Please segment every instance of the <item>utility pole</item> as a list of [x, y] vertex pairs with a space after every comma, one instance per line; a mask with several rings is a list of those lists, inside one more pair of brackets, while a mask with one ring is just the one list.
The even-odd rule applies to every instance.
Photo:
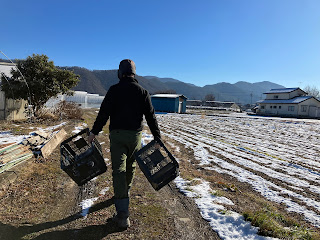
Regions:
[[251, 106], [252, 104], [252, 100], [253, 94], [252, 91], [250, 95], [251, 99]]

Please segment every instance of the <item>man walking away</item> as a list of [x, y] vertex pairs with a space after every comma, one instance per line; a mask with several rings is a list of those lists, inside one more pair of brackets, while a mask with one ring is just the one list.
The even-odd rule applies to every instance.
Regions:
[[160, 139], [160, 132], [148, 91], [141, 87], [135, 78], [136, 70], [135, 63], [129, 59], [125, 59], [120, 62], [118, 73], [119, 83], [110, 87], [101, 105], [100, 110], [93, 126], [89, 138], [91, 142], [95, 136], [97, 136], [110, 117], [109, 132], [113, 182], [115, 207], [117, 212], [112, 220], [121, 228], [127, 228], [130, 226], [129, 215], [129, 193], [135, 172], [136, 164], [133, 154], [141, 148], [141, 137], [143, 114], [153, 135], [155, 140]]

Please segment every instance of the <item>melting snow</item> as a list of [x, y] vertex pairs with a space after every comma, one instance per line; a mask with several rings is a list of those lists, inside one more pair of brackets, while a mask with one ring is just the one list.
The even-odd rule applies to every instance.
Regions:
[[[35, 132], [30, 132], [29, 135], [17, 135], [13, 135], [11, 131], [2, 131], [4, 132], [0, 132], [0, 145], [3, 144], [15, 143], [19, 143], [21, 142], [28, 137], [29, 137], [30, 134], [32, 134]], [[52, 131], [66, 124], [66, 122], [63, 122], [63, 123], [45, 128], [36, 128], [37, 131]], [[31, 129], [35, 129], [33, 126], [32, 128], [28, 128]], [[15, 125], [18, 126], [20, 125]]]
[[[264, 237], [257, 235], [258, 228], [251, 226], [250, 222], [245, 221], [243, 217], [239, 214], [234, 212], [228, 211], [224, 211], [224, 206], [220, 204], [234, 205], [230, 199], [224, 197], [214, 196], [215, 192], [210, 188], [209, 183], [203, 180], [199, 179], [193, 179], [200, 181], [200, 184], [191, 186], [189, 185], [190, 181], [185, 180], [179, 176], [174, 180], [179, 190], [187, 196], [195, 199], [195, 202], [199, 208], [201, 212], [202, 217], [208, 221], [213, 230], [217, 232], [222, 239], [231, 240], [235, 239], [242, 240], [259, 240], [274, 239], [276, 238]], [[145, 133], [142, 138], [150, 139], [153, 136]], [[203, 158], [207, 152], [205, 150], [200, 153]]]
[[84, 217], [86, 217], [89, 212], [90, 207], [93, 205], [96, 200], [98, 200], [98, 197], [94, 198], [92, 198], [83, 200], [80, 204], [80, 205], [82, 208], [81, 216], [82, 215]]
[[314, 199], [313, 195], [320, 196], [320, 147], [317, 143], [320, 138], [320, 130], [319, 121], [309, 121], [261, 118], [236, 118], [232, 116], [218, 117], [220, 116], [202, 118], [195, 115], [181, 115], [169, 114], [157, 116], [163, 135], [183, 144], [187, 147], [194, 150], [194, 155], [201, 165], [207, 169], [232, 176], [242, 182], [249, 183], [255, 191], [270, 200], [287, 205], [287, 211], [297, 212], [304, 215], [305, 220], [320, 228], [320, 217], [317, 213], [320, 209], [320, 203], [319, 198]]
[[[239, 181], [249, 183], [255, 191], [271, 201], [282, 203], [287, 206], [287, 210], [302, 214], [305, 220], [320, 228], [320, 217], [317, 213], [320, 209], [320, 199], [312, 196], [320, 196], [320, 147], [318, 143], [320, 138], [320, 131], [319, 120], [284, 119], [274, 118], [255, 118], [250, 116], [226, 114], [227, 115], [201, 118], [197, 115], [188, 115], [169, 114], [165, 115], [157, 115], [162, 135], [176, 141], [193, 150], [195, 158], [203, 168], [232, 176]], [[194, 198], [203, 216], [223, 239], [271, 239], [257, 235], [257, 229], [244, 220], [242, 216], [236, 213], [224, 210], [223, 204], [232, 204], [231, 200], [217, 198], [204, 180], [196, 186], [189, 186], [188, 182], [179, 177], [175, 181], [180, 190], [188, 196]], [[168, 143], [174, 149], [174, 144]]]
[[88, 215], [90, 208], [94, 203], [94, 202], [98, 200], [99, 198], [100, 197], [104, 195], [109, 191], [109, 187], [105, 187], [107, 188], [102, 189], [99, 194], [99, 197], [92, 198], [83, 200], [79, 205], [83, 208], [82, 209], [81, 215], [86, 218], [87, 214]]
[[146, 145], [153, 140], [153, 136], [149, 134], [148, 134], [144, 131], [142, 132], [142, 136], [141, 143], [142, 147]]
[[77, 134], [78, 133], [85, 128], [89, 126], [85, 123], [81, 124], [80, 126], [76, 126], [75, 128], [76, 129], [71, 132]]
[[189, 186], [189, 181], [185, 180], [178, 176], [175, 180], [176, 185], [186, 196], [195, 198], [195, 202], [198, 206], [201, 212], [202, 217], [208, 221], [213, 230], [217, 232], [222, 239], [226, 239], [249, 240], [249, 239], [256, 240], [275, 239], [274, 238], [259, 236], [257, 234], [258, 228], [254, 227], [248, 222], [244, 220], [243, 216], [235, 212], [230, 211], [226, 211], [222, 205], [216, 204], [219, 203], [224, 204], [233, 205], [232, 201], [224, 197], [219, 197], [214, 195], [211, 190], [208, 182], [204, 181], [196, 186]]
[[6, 131], [4, 132], [0, 132], [0, 145], [3, 144], [15, 143], [19, 143], [23, 141], [28, 135], [13, 135], [10, 131]]

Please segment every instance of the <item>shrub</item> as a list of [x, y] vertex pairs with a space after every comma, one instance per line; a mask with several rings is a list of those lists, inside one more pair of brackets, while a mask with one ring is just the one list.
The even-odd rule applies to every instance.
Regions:
[[53, 112], [55, 116], [57, 116], [61, 119], [82, 119], [83, 114], [83, 110], [80, 108], [79, 104], [72, 102], [61, 101], [55, 108]]

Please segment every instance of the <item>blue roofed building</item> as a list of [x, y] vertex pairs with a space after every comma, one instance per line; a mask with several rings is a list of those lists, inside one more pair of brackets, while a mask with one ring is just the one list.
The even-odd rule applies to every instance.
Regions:
[[185, 113], [186, 111], [186, 105], [187, 97], [181, 94], [156, 94], [151, 96], [151, 100], [154, 108], [156, 112], [162, 112], [181, 113]]
[[282, 88], [280, 89], [273, 89], [263, 94], [266, 94], [266, 99], [259, 101], [258, 104], [257, 114], [261, 115], [274, 116], [286, 117], [315, 118], [320, 118], [320, 101], [316, 98], [312, 96], [308, 96], [307, 93], [299, 88]]

